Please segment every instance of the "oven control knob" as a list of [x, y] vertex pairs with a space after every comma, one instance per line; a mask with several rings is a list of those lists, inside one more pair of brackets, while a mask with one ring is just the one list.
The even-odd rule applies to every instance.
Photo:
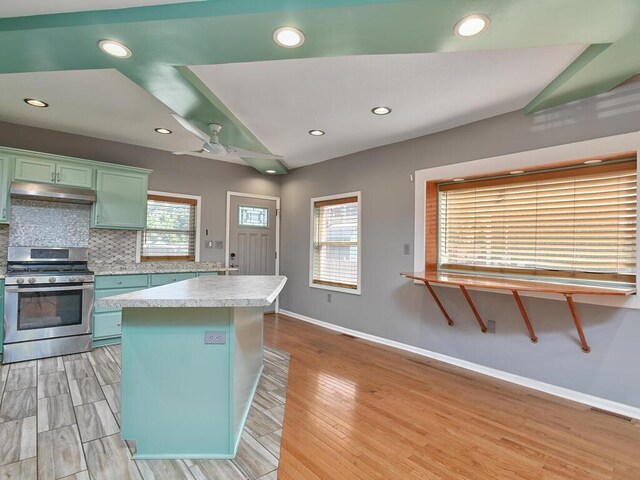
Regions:
[[23, 284], [24, 282], [24, 278], [19, 278], [16, 280], [18, 284]]
[[56, 282], [56, 278], [54, 277], [50, 277], [49, 280], [50, 283], [54, 283]]
[[28, 280], [28, 282], [32, 284], [36, 282], [36, 278], [34, 277], [30, 277]]

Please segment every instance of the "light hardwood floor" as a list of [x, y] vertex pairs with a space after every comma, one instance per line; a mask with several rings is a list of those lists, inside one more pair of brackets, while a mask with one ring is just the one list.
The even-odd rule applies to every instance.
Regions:
[[468, 480], [497, 479], [559, 479], [640, 480], [640, 425], [593, 412], [587, 407], [418, 356], [351, 338], [280, 315], [267, 315], [264, 342], [291, 353], [287, 403], [282, 441], [279, 480], [435, 479]]
[[289, 354], [266, 347], [264, 354], [264, 370], [245, 427], [236, 458], [232, 460], [169, 460], [133, 461], [128, 446], [120, 439], [120, 346], [95, 348], [92, 352], [0, 366], [0, 480], [219, 480], [274, 480], [277, 468], [285, 406]]

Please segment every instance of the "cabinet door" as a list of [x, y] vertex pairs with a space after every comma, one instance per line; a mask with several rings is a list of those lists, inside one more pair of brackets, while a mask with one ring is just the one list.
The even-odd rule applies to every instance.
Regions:
[[15, 164], [14, 179], [17, 180], [31, 182], [50, 183], [54, 183], [56, 171], [56, 162], [43, 159], [24, 157], [16, 157]]
[[[0, 311], [4, 312], [4, 280], [0, 280]], [[3, 322], [0, 322], [0, 339], [3, 339]], [[0, 341], [0, 353], [2, 353], [2, 345], [3, 341]]]
[[9, 219], [9, 204], [10, 206], [9, 197], [9, 158], [5, 156], [0, 156], [0, 223], [8, 223]]
[[93, 169], [89, 167], [68, 163], [56, 163], [56, 183], [65, 185], [89, 188], [93, 187]]
[[96, 340], [121, 336], [122, 311], [115, 311], [113, 312], [96, 313], [94, 316], [93, 339]]
[[94, 209], [94, 219], [93, 226], [99, 228], [128, 229], [139, 230], [144, 229], [146, 225], [147, 181], [148, 175], [138, 173], [114, 170], [99, 170], [97, 172], [96, 189], [97, 199]]

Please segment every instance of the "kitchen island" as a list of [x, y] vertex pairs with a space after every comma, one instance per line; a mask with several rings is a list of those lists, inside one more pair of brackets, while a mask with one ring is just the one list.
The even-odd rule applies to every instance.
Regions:
[[96, 306], [122, 308], [122, 394], [121, 427], [123, 439], [134, 441], [136, 446], [135, 459], [170, 459], [177, 458], [206, 459], [234, 458], [240, 437], [263, 367], [263, 309], [275, 300], [287, 281], [284, 276], [203, 276], [167, 285], [100, 299]]

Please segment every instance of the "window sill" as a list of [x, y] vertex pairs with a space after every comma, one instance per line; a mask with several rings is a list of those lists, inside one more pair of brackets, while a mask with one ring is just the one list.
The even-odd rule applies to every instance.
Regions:
[[347, 288], [328, 285], [318, 284], [311, 282], [308, 287], [319, 289], [349, 294], [354, 295], [361, 295], [360, 286], [356, 289], [351, 289]]

